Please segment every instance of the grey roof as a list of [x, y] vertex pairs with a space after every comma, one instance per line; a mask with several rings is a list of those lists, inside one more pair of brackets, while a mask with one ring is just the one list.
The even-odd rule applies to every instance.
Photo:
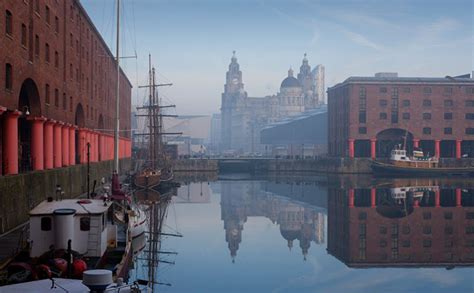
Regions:
[[295, 77], [291, 76], [289, 76], [283, 80], [281, 84], [281, 88], [299, 87], [301, 87], [301, 85], [299, 81]]
[[470, 78], [456, 78], [448, 76], [444, 77], [382, 77], [371, 77], [354, 76], [347, 78], [344, 82], [336, 84], [333, 88], [349, 83], [411, 83], [409, 84], [418, 83], [429, 83], [452, 84], [470, 84], [474, 85], [474, 79]]
[[263, 128], [261, 129], [267, 129], [286, 124], [296, 121], [300, 120], [305, 119], [312, 116], [317, 115], [323, 114], [327, 112], [327, 105], [322, 105], [317, 108], [303, 112], [302, 113], [295, 116], [291, 116], [273, 123], [269, 124]]

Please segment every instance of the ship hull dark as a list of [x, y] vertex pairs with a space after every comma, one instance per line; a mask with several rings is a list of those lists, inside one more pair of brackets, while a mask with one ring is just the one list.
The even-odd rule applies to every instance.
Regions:
[[137, 174], [134, 179], [134, 183], [137, 187], [145, 189], [150, 189], [155, 187], [159, 185], [161, 181], [161, 176], [160, 172], [149, 172], [148, 171]]
[[430, 168], [414, 167], [398, 166], [390, 164], [374, 161], [371, 166], [373, 171], [375, 175], [391, 175], [410, 176], [414, 175], [421, 176], [461, 176], [474, 176], [474, 168], [470, 167], [458, 168], [452, 168], [434, 167]]

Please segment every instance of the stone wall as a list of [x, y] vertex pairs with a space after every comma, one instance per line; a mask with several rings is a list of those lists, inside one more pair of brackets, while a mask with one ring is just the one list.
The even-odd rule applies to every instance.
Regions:
[[218, 170], [218, 164], [216, 160], [208, 159], [182, 159], [180, 160], [175, 160], [173, 164], [173, 171], [178, 172], [193, 172], [198, 171], [203, 172], [201, 171], [208, 172], [217, 172]]
[[[75, 198], [87, 192], [87, 165], [83, 164], [73, 166], [49, 170], [31, 172], [26, 174], [22, 174], [10, 176], [0, 176], [0, 234], [5, 232], [23, 223], [28, 220], [29, 211], [43, 200], [50, 196], [55, 197], [55, 189], [57, 184], [60, 184], [65, 194], [65, 198]], [[94, 179], [100, 182], [101, 177], [110, 177], [113, 166], [113, 161], [104, 161], [106, 162], [90, 163], [90, 188], [92, 188]], [[120, 164], [122, 173], [130, 171], [131, 159], [121, 159]]]

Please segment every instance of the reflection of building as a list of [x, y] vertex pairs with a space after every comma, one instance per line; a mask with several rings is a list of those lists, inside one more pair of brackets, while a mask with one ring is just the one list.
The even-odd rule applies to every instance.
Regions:
[[280, 226], [280, 231], [282, 236], [286, 241], [289, 248], [292, 248], [295, 240], [298, 240], [301, 251], [305, 258], [306, 258], [312, 240], [317, 244], [324, 243], [324, 216], [317, 207], [302, 203], [297, 203], [263, 190], [262, 182], [249, 182], [237, 184], [230, 182], [221, 182], [221, 217], [224, 222], [224, 228], [226, 232], [226, 238], [232, 258], [235, 259], [240, 244], [242, 240], [242, 232], [248, 217], [265, 217], [269, 219]]
[[210, 199], [211, 191], [207, 182], [200, 182], [198, 183], [191, 183], [178, 187], [177, 196], [172, 200], [176, 203], [210, 203]]
[[238, 152], [264, 152], [263, 147], [260, 142], [260, 130], [266, 125], [290, 116], [294, 116], [315, 108], [324, 102], [324, 99], [314, 92], [316, 85], [321, 85], [321, 82], [317, 83], [314, 74], [318, 74], [319, 79], [324, 78], [324, 74], [321, 75], [321, 69], [313, 74], [305, 53], [300, 70], [296, 78], [291, 67], [288, 72], [288, 76], [281, 82], [280, 91], [275, 95], [260, 98], [248, 97], [245, 91], [239, 64], [238, 64], [234, 53], [226, 76], [226, 82], [221, 104], [222, 122], [222, 150], [232, 150]]
[[400, 192], [400, 187], [396, 190], [386, 189], [331, 189], [328, 198], [328, 252], [346, 264], [351, 267], [429, 266], [444, 266], [448, 267], [474, 265], [474, 190], [447, 189], [416, 187], [418, 188], [405, 188], [407, 192]]
[[351, 77], [333, 87], [328, 89], [329, 155], [341, 157], [387, 157], [395, 144], [404, 143], [406, 137], [407, 147], [410, 151], [414, 146], [419, 146], [427, 153], [440, 157], [461, 158], [465, 153], [470, 157], [474, 157], [474, 79], [468, 76], [439, 78], [412, 78], [400, 77], [396, 74], [379, 74], [374, 77]]

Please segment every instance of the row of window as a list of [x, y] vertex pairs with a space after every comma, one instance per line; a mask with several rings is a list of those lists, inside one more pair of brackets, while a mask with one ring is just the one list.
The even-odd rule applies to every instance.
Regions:
[[[453, 118], [453, 113], [449, 112], [448, 113], [444, 113], [444, 120], [452, 120]], [[432, 116], [432, 114], [430, 113], [424, 113], [422, 114], [423, 120], [431, 120]], [[474, 120], [474, 113], [466, 113], [465, 115], [465, 119], [468, 120]], [[382, 120], [386, 120], [388, 116], [387, 113], [383, 112], [379, 113], [379, 119]], [[410, 120], [411, 116], [410, 113], [402, 113], [402, 116], [403, 120]], [[364, 123], [366, 122], [362, 122], [360, 123]]]
[[[443, 90], [445, 94], [452, 94], [453, 92], [453, 87], [445, 87], [444, 90]], [[432, 92], [432, 88], [430, 87], [424, 87], [423, 89], [423, 93], [426, 94], [431, 94]], [[474, 87], [467, 87], [465, 92], [468, 94], [474, 94]], [[388, 91], [387, 87], [380, 87], [379, 90], [380, 93], [387, 93]], [[398, 96], [398, 88], [392, 88], [392, 95], [394, 96]], [[404, 87], [403, 90], [404, 93], [409, 93], [411, 92], [411, 88], [407, 87]], [[361, 87], [359, 91], [359, 93], [364, 92], [365, 95], [365, 88]]]
[[[446, 107], [453, 107], [455, 102], [451, 99], [445, 99], [442, 104]], [[422, 104], [425, 107], [431, 107], [433, 102], [429, 99], [423, 99]], [[379, 102], [379, 106], [384, 107], [388, 106], [388, 101], [385, 99], [380, 99]], [[402, 101], [402, 107], [410, 107], [411, 105], [411, 101], [406, 99]], [[474, 107], [474, 100], [466, 100], [465, 102], [465, 106], [468, 107]], [[398, 106], [398, 104], [396, 105], [395, 106], [392, 102], [392, 107], [394, 107]], [[363, 103], [366, 104], [365, 97]]]
[[[6, 11], [5, 9], [5, 32], [8, 36], [13, 37], [14, 35], [13, 19], [13, 15], [11, 11], [7, 9]], [[50, 26], [51, 24], [51, 14], [49, 6], [45, 5], [45, 17], [47, 25]], [[59, 33], [59, 27], [60, 27], [59, 23], [59, 19], [56, 15], [55, 18], [55, 26], [54, 24], [55, 29], [55, 33]]]
[[[431, 135], [432, 133], [432, 128], [428, 127], [424, 127], [422, 131], [423, 134], [426, 135]], [[453, 134], [453, 130], [452, 127], [447, 127], [443, 129], [445, 135], [451, 135]], [[358, 133], [361, 134], [367, 134], [367, 127], [359, 127], [358, 129]], [[474, 128], [466, 128], [465, 130], [465, 134], [468, 135], [474, 135]]]

